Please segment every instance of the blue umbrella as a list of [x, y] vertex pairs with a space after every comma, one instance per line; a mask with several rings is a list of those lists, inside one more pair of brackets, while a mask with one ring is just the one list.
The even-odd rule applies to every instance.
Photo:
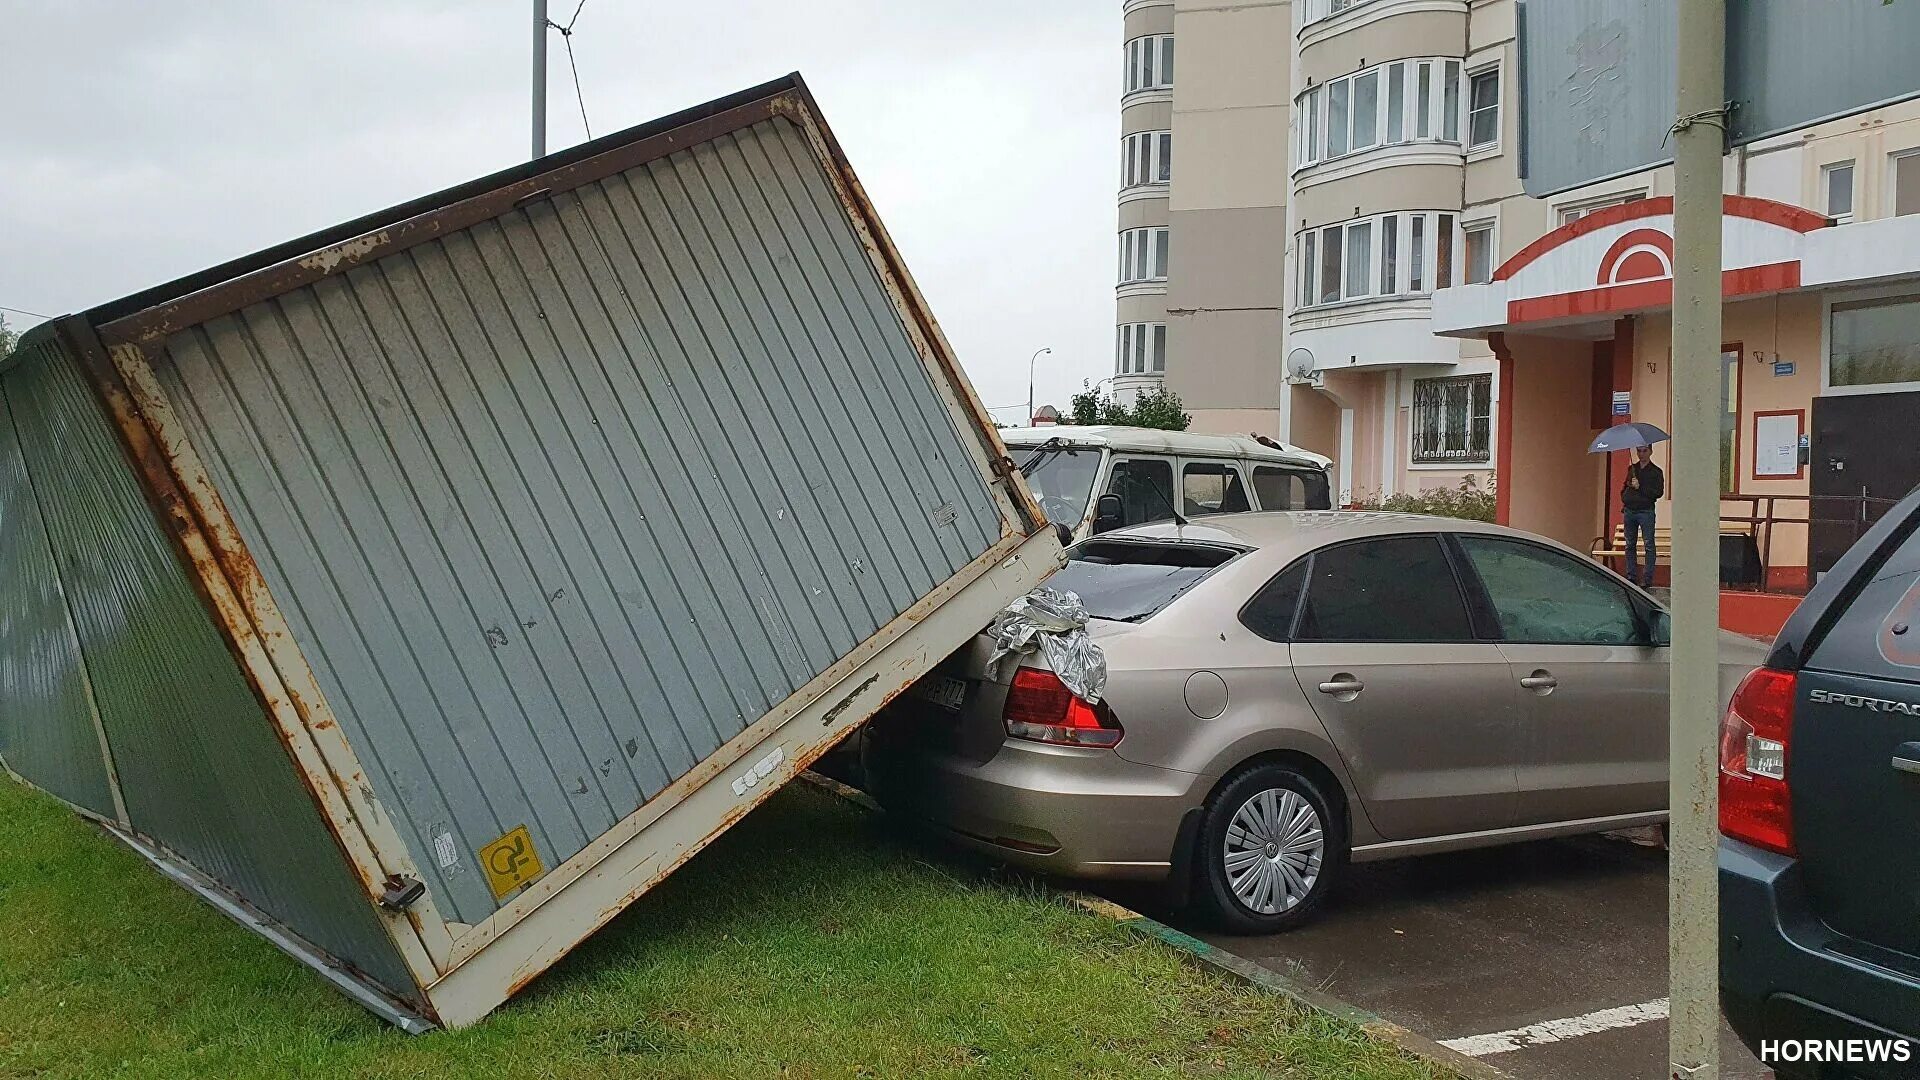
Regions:
[[1670, 440], [1671, 436], [1653, 424], [1633, 422], [1616, 425], [1597, 436], [1590, 446], [1589, 453], [1602, 453], [1647, 447], [1659, 442]]

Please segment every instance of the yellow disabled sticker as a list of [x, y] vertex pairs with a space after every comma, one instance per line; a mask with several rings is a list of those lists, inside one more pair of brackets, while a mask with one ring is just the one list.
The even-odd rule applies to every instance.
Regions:
[[509, 894], [536, 879], [544, 873], [543, 865], [526, 826], [521, 825], [479, 850], [480, 861], [496, 900], [503, 899]]

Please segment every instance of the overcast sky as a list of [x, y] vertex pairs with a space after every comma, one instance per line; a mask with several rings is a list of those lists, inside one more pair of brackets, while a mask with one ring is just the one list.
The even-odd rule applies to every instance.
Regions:
[[[175, 0], [0, 0], [0, 306], [61, 315], [520, 161], [527, 155], [531, 0]], [[1025, 410], [1027, 358], [1041, 346], [1038, 400], [1064, 405], [1068, 393], [1111, 373], [1120, 0], [587, 0], [573, 39], [592, 130], [601, 135], [796, 70], [804, 74], [984, 401], [1009, 421]], [[584, 140], [563, 46], [551, 35], [549, 149]], [[551, 0], [554, 21], [566, 22], [578, 0]], [[5, 312], [14, 328], [38, 321]]]

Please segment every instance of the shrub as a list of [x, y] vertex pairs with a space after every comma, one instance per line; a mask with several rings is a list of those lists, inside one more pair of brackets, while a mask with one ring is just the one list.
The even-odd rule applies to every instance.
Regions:
[[1490, 476], [1484, 488], [1470, 475], [1463, 478], [1456, 487], [1431, 489], [1413, 493], [1400, 493], [1382, 499], [1376, 494], [1356, 498], [1351, 505], [1355, 509], [1410, 513], [1448, 517], [1487, 522], [1495, 521], [1496, 481]]

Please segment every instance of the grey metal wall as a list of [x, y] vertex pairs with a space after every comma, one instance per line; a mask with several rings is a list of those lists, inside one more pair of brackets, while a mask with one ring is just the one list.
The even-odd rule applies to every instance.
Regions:
[[498, 906], [474, 863], [476, 849], [525, 823], [549, 867], [571, 856], [998, 540], [1006, 527], [801, 131], [774, 119], [173, 335], [156, 366], [384, 803], [397, 815], [443, 911], [476, 923]]
[[1521, 0], [1519, 7], [1520, 94], [1522, 145], [1521, 174], [1527, 195], [1545, 197], [1598, 180], [1631, 172], [1672, 160], [1666, 132], [1674, 120], [1676, 32], [1673, 0]]
[[[108, 771], [75, 634], [54, 566], [46, 530], [16, 434], [7, 389], [12, 378], [0, 375], [0, 759], [23, 778], [65, 800], [112, 820], [118, 817], [109, 786]], [[15, 372], [54, 361], [54, 350], [45, 343], [23, 346]]]
[[145, 499], [103, 409], [66, 354], [50, 346], [6, 378], [6, 396], [22, 454], [114, 761], [131, 825], [309, 941], [405, 997], [413, 993], [410, 978], [362, 888], [351, 878], [343, 857]]

